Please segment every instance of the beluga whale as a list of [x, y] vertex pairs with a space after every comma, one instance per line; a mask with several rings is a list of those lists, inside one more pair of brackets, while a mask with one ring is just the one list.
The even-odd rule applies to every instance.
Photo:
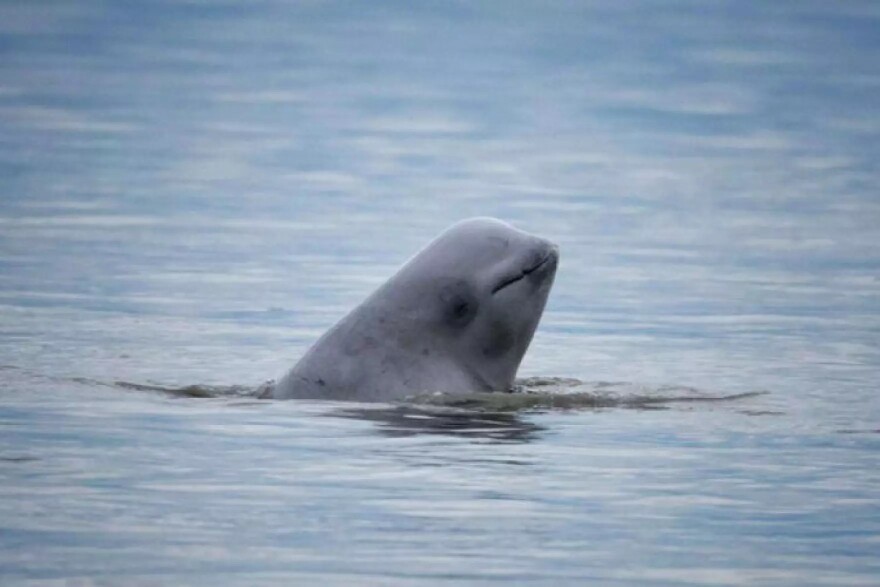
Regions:
[[304, 398], [362, 401], [391, 401], [422, 394], [438, 392], [454, 394], [511, 390], [519, 366], [541, 317], [553, 283], [559, 259], [558, 246], [494, 218], [472, 218], [455, 223], [416, 254], [371, 295], [327, 331], [277, 383], [268, 385], [262, 396], [279, 399]]

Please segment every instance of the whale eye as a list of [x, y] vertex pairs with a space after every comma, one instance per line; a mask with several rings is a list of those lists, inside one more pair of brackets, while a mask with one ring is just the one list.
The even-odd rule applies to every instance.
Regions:
[[456, 295], [447, 301], [445, 311], [446, 317], [446, 321], [450, 324], [457, 327], [462, 327], [469, 323], [473, 318], [476, 312], [476, 300], [463, 295]]
[[477, 300], [465, 282], [454, 282], [443, 287], [440, 292], [439, 296], [442, 304], [442, 318], [443, 322], [454, 327], [463, 327], [473, 320], [479, 305]]

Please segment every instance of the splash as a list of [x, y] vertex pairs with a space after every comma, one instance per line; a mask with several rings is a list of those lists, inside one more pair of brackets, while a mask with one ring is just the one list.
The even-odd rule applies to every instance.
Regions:
[[[733, 394], [711, 393], [692, 387], [675, 385], [651, 386], [631, 382], [583, 381], [573, 378], [551, 377], [530, 377], [518, 379], [512, 389], [507, 392], [452, 394], [440, 392], [414, 395], [389, 405], [426, 409], [460, 410], [487, 413], [497, 413], [527, 411], [625, 408], [646, 410], [653, 409], [667, 409], [676, 404], [718, 403], [739, 401], [770, 394], [766, 391], [753, 391]], [[202, 399], [207, 398], [247, 399], [258, 400], [267, 398], [275, 381], [268, 381], [258, 385], [220, 385], [194, 384], [179, 386], [123, 381], [105, 381], [81, 377], [62, 377], [48, 376], [9, 365], [0, 365], [0, 370], [13, 370], [22, 375], [37, 379], [115, 389], [132, 392], [155, 393], [178, 398]]]
[[[547, 377], [531, 377], [517, 380], [510, 392], [460, 394], [436, 393], [415, 395], [395, 403], [399, 405], [456, 409], [485, 412], [511, 412], [532, 410], [629, 408], [634, 409], [664, 409], [673, 403], [726, 402], [747, 399], [769, 393], [760, 391], [732, 394], [710, 394], [692, 387], [671, 385], [654, 387], [628, 382], [586, 382], [571, 378]], [[177, 387], [116, 381], [113, 385], [122, 389], [146, 392], [156, 392], [175, 397], [202, 398], [266, 398], [273, 382], [266, 382], [256, 387], [241, 385], [222, 386], [197, 384]]]
[[419, 395], [408, 399], [411, 404], [449, 407], [485, 411], [498, 411], [594, 409], [626, 408], [633, 409], [665, 409], [675, 403], [727, 402], [761, 396], [769, 392], [757, 391], [733, 394], [714, 394], [704, 392], [692, 387], [670, 385], [653, 387], [629, 382], [587, 382], [571, 378], [544, 377], [518, 379], [513, 389], [507, 393], [479, 393], [462, 395], [440, 394]]

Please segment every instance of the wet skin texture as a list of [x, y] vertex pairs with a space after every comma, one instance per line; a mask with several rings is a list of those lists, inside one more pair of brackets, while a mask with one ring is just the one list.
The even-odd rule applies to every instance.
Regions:
[[477, 218], [462, 221], [447, 229], [410, 260], [382, 286], [323, 335], [276, 385], [272, 386], [264, 395], [275, 398], [315, 398], [364, 401], [385, 401], [428, 392], [464, 393], [509, 390], [542, 314], [558, 265], [558, 248], [551, 243], [492, 218]]

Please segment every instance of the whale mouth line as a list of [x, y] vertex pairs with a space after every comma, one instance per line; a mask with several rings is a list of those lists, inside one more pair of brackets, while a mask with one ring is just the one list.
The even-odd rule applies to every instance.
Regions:
[[491, 293], [493, 295], [513, 284], [521, 280], [532, 273], [536, 271], [547, 263], [553, 255], [551, 254], [546, 254], [539, 262], [532, 266], [523, 270], [518, 274], [510, 278], [504, 280], [493, 288]]

